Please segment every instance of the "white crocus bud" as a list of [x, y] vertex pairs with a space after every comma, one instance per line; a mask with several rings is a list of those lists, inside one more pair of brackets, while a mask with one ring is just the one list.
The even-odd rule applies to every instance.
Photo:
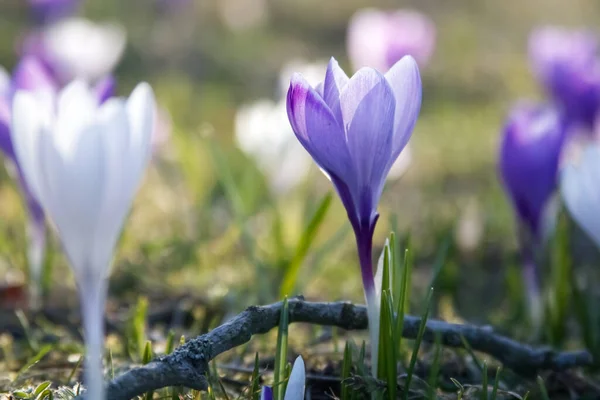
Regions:
[[81, 18], [69, 18], [56, 23], [48, 27], [42, 34], [43, 55], [59, 76], [61, 80], [66, 81], [73, 79], [83, 79], [87, 81], [94, 82], [110, 73], [120, 61], [126, 46], [126, 34], [124, 28], [115, 23], [97, 23]]
[[100, 106], [93, 90], [81, 81], [75, 81], [62, 90], [56, 99], [49, 99], [30, 92], [17, 92], [13, 102], [12, 137], [17, 158], [27, 183], [55, 226], [75, 275], [80, 295], [87, 351], [86, 370], [87, 398], [94, 400], [104, 399], [104, 385], [102, 371], [102, 357], [104, 337], [103, 317], [107, 290], [107, 277], [117, 241], [150, 157], [155, 105], [152, 90], [147, 83], [138, 84], [128, 99], [111, 98]]
[[284, 399], [285, 400], [304, 400], [306, 378], [305, 367], [304, 361], [301, 356], [298, 356], [295, 361], [289, 378]]

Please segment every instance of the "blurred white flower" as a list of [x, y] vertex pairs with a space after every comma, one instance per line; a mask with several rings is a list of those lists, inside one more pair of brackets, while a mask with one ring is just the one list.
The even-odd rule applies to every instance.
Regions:
[[86, 368], [87, 398], [95, 400], [104, 399], [104, 386], [102, 370], [102, 355], [104, 339], [103, 315], [107, 290], [107, 276], [119, 235], [150, 156], [155, 105], [151, 88], [145, 83], [137, 86], [128, 99], [112, 98], [100, 105], [93, 89], [81, 81], [75, 81], [62, 90], [56, 99], [30, 92], [18, 91], [13, 100], [12, 137], [16, 155], [28, 185], [55, 226], [76, 278], [80, 296], [87, 349]]
[[600, 247], [600, 145], [597, 143], [591, 143], [575, 158], [571, 159], [561, 172], [560, 192], [567, 209], [573, 218], [584, 231], [588, 234], [598, 247]]
[[257, 162], [258, 166], [268, 179], [272, 190], [276, 193], [284, 193], [301, 183], [307, 177], [312, 161], [308, 154], [296, 139], [288, 120], [285, 101], [275, 102], [264, 99], [251, 104], [240, 107], [236, 113], [235, 122], [235, 138], [238, 145], [244, 152], [252, 157]]
[[105, 23], [99, 24], [83, 18], [71, 18], [63, 20], [51, 25], [40, 32], [40, 36], [37, 51], [41, 52], [41, 57], [50, 65], [62, 82], [69, 82], [74, 79], [82, 79], [89, 82], [94, 82], [108, 74], [113, 70], [120, 60], [125, 49], [126, 41], [126, 34], [123, 27], [115, 23]]

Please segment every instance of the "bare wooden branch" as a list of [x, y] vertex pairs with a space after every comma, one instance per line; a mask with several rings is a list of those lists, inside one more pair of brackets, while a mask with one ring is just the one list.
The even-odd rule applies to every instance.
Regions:
[[[107, 395], [110, 400], [126, 400], [149, 391], [171, 386], [182, 386], [199, 390], [207, 390], [207, 382], [205, 376], [208, 366], [208, 362], [220, 354], [250, 341], [253, 335], [266, 333], [278, 325], [282, 302], [278, 302], [267, 306], [252, 306], [222, 325], [208, 333], [190, 340], [169, 355], [160, 357], [148, 364], [123, 373], [108, 384]], [[491, 328], [447, 323], [439, 320], [428, 320], [423, 341], [434, 343], [437, 335], [444, 346], [460, 348], [464, 346], [461, 336], [467, 341], [473, 350], [488, 354], [518, 374], [532, 376], [543, 370], [559, 371], [577, 367], [592, 366], [594, 362], [592, 355], [586, 351], [560, 352], [547, 348], [536, 348], [495, 333]], [[323, 303], [309, 302], [299, 298], [289, 300], [289, 322], [301, 322], [327, 326], [335, 326], [348, 330], [365, 330], [368, 325], [366, 307], [346, 302]], [[403, 337], [412, 339], [416, 338], [420, 321], [419, 317], [405, 316]]]

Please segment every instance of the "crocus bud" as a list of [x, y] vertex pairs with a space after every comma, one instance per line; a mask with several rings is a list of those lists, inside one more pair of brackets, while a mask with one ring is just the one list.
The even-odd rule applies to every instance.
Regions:
[[[304, 400], [306, 379], [305, 366], [304, 362], [301, 356], [298, 356], [295, 361], [287, 384], [284, 400]], [[261, 400], [273, 400], [273, 391], [271, 387], [263, 386], [261, 393]]]
[[597, 56], [598, 48], [598, 41], [596, 35], [589, 31], [581, 30], [571, 30], [555, 27], [544, 27], [534, 30], [531, 34], [529, 40], [529, 56], [533, 72], [549, 94], [560, 107], [570, 123], [579, 124], [589, 129], [593, 127], [597, 113], [600, 107], [600, 61]]
[[240, 107], [235, 115], [235, 138], [239, 148], [255, 160], [258, 167], [266, 177], [273, 193], [278, 194], [285, 194], [305, 180], [308, 174], [311, 163], [310, 157], [294, 137], [287, 118], [285, 102], [276, 103], [270, 100], [260, 100], [254, 103]]
[[12, 136], [15, 152], [27, 184], [53, 222], [74, 272], [79, 290], [87, 349], [86, 368], [87, 398], [95, 400], [104, 399], [104, 387], [101, 361], [104, 337], [103, 314], [107, 289], [107, 277], [114, 250], [127, 214], [141, 180], [150, 155], [155, 106], [151, 88], [145, 83], [139, 84], [128, 99], [112, 98], [100, 105], [93, 90], [81, 81], [75, 81], [62, 90], [55, 102], [26, 91], [17, 91], [13, 103]]
[[560, 187], [560, 191], [566, 207], [572, 217], [582, 229], [586, 232], [600, 249], [600, 145], [597, 143], [589, 143], [577, 159], [571, 159], [564, 167], [561, 172]]
[[113, 23], [97, 23], [81, 18], [70, 18], [52, 24], [28, 36], [24, 42], [22, 50], [24, 54], [34, 55], [43, 61], [52, 71], [59, 83], [65, 84], [74, 79], [80, 79], [90, 82], [95, 82], [110, 74], [120, 60], [125, 49], [126, 41], [126, 32], [120, 25]]
[[512, 203], [519, 220], [537, 242], [543, 235], [543, 218], [545, 209], [557, 186], [557, 174], [560, 157], [566, 133], [565, 124], [555, 110], [550, 107], [525, 103], [520, 103], [512, 109], [504, 128], [504, 133], [500, 149], [499, 170], [506, 192]]
[[405, 55], [410, 55], [416, 59], [420, 66], [426, 65], [434, 51], [436, 31], [434, 23], [426, 16], [416, 11], [402, 10], [387, 12], [369, 8], [360, 10], [352, 17], [348, 25], [347, 40], [347, 48], [348, 56], [355, 70], [368, 66], [384, 72], [390, 68]]
[[298, 73], [292, 76], [287, 102], [288, 116], [292, 127], [298, 139], [332, 183], [341, 199], [355, 233], [367, 306], [370, 310], [377, 307], [372, 261], [372, 239], [378, 216], [377, 208], [387, 175], [411, 136], [421, 106], [421, 82], [417, 64], [411, 56], [405, 56], [384, 75], [372, 68], [363, 68], [350, 78], [343, 72], [334, 59], [330, 61], [323, 84], [313, 88]]
[[525, 285], [530, 316], [534, 329], [538, 329], [541, 325], [543, 313], [536, 260], [536, 252], [549, 227], [551, 199], [557, 187], [557, 173], [562, 149], [566, 134], [566, 125], [556, 111], [548, 106], [520, 103], [512, 111], [504, 128], [504, 134], [500, 150], [499, 170], [506, 192], [512, 203], [519, 225], [519, 236], [523, 278]]

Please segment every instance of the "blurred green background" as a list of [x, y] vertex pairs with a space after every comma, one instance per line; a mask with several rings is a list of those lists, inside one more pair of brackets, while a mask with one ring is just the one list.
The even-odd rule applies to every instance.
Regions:
[[[116, 71], [120, 94], [127, 95], [135, 83], [144, 80], [152, 84], [160, 104], [170, 111], [174, 126], [171, 138], [154, 160], [127, 224], [111, 275], [112, 299], [132, 301], [140, 295], [156, 296], [189, 293], [226, 300], [234, 313], [251, 304], [278, 300], [280, 283], [296, 256], [301, 258], [299, 277], [294, 293], [304, 293], [309, 299], [363, 301], [358, 264], [350, 227], [339, 199], [335, 197], [304, 258], [299, 246], [308, 221], [332, 186], [314, 166], [307, 183], [282, 197], [273, 197], [253, 160], [236, 148], [233, 138], [234, 118], [238, 106], [264, 97], [277, 99], [280, 69], [289, 59], [325, 60], [334, 55], [349, 73], [345, 39], [348, 19], [361, 7], [410, 8], [426, 13], [437, 25], [437, 45], [432, 61], [421, 71], [424, 86], [422, 111], [412, 138], [413, 164], [400, 181], [388, 184], [379, 208], [381, 215], [374, 242], [380, 247], [394, 225], [400, 237], [410, 233], [416, 256], [415, 284], [417, 292], [430, 280], [432, 266], [447, 242], [450, 254], [440, 277], [439, 303], [451, 305], [445, 317], [494, 322], [507, 318], [506, 295], [520, 292], [519, 274], [514, 255], [516, 245], [512, 212], [496, 176], [496, 152], [504, 117], [512, 102], [520, 98], [542, 98], [540, 90], [529, 71], [526, 57], [528, 32], [540, 24], [594, 27], [600, 16], [600, 3], [592, 0], [507, 0], [333, 1], [311, 0], [197, 0], [165, 13], [150, 0], [89, 0], [84, 3], [83, 15], [96, 21], [117, 20], [128, 30], [127, 50]], [[16, 186], [4, 170], [0, 188], [0, 275], [8, 281], [24, 281], [26, 272], [23, 210]], [[10, 70], [16, 63], [15, 44], [29, 27], [27, 6], [25, 0], [0, 0], [0, 64]], [[75, 304], [75, 296], [65, 296], [63, 288], [74, 289], [73, 279], [54, 239], [49, 301]], [[230, 19], [243, 25], [234, 30], [225, 22], [224, 7]], [[258, 23], [244, 27], [244, 21], [258, 14]]]

